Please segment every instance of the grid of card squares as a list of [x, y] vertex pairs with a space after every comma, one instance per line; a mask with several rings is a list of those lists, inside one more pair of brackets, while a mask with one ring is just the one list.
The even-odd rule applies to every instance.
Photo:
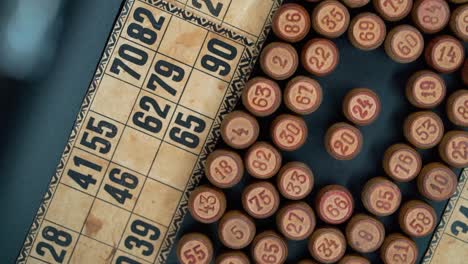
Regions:
[[130, 263], [151, 263], [155, 261], [200, 153], [246, 47], [238, 43], [141, 1], [137, 0], [133, 5], [114, 47], [106, 69], [90, 107], [82, 123], [52, 199], [35, 239], [27, 263]]

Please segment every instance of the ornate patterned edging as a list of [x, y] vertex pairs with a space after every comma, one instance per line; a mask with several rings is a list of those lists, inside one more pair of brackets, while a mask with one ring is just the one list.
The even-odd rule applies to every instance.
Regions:
[[[187, 211], [188, 202], [188, 198], [191, 193], [199, 183], [204, 174], [204, 167], [207, 155], [213, 151], [220, 136], [220, 125], [225, 115], [232, 111], [237, 104], [245, 84], [248, 79], [257, 59], [260, 50], [266, 40], [271, 28], [272, 18], [274, 13], [284, 0], [275, 0], [270, 14], [265, 23], [261, 34], [252, 50], [247, 50], [248, 54], [242, 57], [237, 69], [234, 80], [232, 81], [222, 104], [217, 114], [210, 133], [207, 138], [202, 152], [199, 156], [191, 177], [185, 189], [184, 194], [179, 202], [176, 212], [169, 227], [160, 252], [155, 263], [165, 263], [177, 236], [177, 232]], [[151, 0], [149, 2], [155, 2]]]
[[459, 178], [459, 183], [455, 194], [448, 202], [443, 215], [439, 224], [434, 234], [428, 247], [425, 255], [420, 264], [425, 264], [430, 263], [432, 259], [436, 249], [441, 239], [447, 224], [458, 200], [467, 182], [468, 174], [468, 169], [464, 169], [461, 174]]

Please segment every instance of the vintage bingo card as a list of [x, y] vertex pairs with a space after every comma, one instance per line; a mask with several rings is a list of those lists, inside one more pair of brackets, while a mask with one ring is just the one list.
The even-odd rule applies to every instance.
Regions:
[[266, 37], [265, 27], [272, 23], [267, 23], [271, 18], [271, 16], [279, 6], [283, 0], [167, 0], [177, 5], [183, 7], [188, 11], [191, 11], [199, 15], [229, 28], [243, 35], [245, 35], [255, 40], [264, 40]]
[[427, 264], [449, 263], [452, 264], [464, 264], [468, 258], [468, 184], [467, 180], [468, 176], [468, 169], [465, 169], [460, 177], [459, 184], [455, 196], [450, 199], [443, 216], [430, 244], [422, 263]]
[[164, 263], [187, 206], [188, 193], [192, 190], [202, 175], [202, 166], [208, 152], [212, 150], [218, 137], [221, 118], [234, 107], [258, 54], [254, 41], [207, 20], [160, 0], [127, 0], [117, 20], [60, 162], [18, 258], [17, 263]]

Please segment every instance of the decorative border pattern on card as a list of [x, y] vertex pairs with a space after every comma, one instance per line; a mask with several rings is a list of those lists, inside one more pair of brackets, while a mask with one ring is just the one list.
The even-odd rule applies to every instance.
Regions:
[[426, 253], [421, 263], [425, 264], [434, 263], [434, 264], [441, 263], [466, 263], [466, 259], [468, 258], [468, 186], [467, 182], [468, 174], [468, 169], [464, 169], [460, 176], [456, 193], [448, 202], [438, 226], [427, 249]]
[[250, 39], [161, 0], [127, 0], [115, 24], [58, 166], [18, 257], [17, 263], [64, 263], [68, 262], [117, 263], [159, 263], [164, 262], [185, 212], [188, 194], [199, 181], [206, 156], [214, 146], [219, 135], [219, 128], [222, 117], [234, 107], [258, 55], [258, 49]]

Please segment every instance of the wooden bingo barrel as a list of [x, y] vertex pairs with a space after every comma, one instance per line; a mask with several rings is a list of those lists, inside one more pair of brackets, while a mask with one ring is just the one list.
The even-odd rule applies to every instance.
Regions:
[[244, 172], [244, 165], [241, 157], [234, 151], [218, 149], [209, 154], [205, 166], [205, 174], [210, 183], [217, 187], [222, 188], [229, 188], [235, 185], [242, 179]]
[[343, 234], [339, 229], [335, 228], [320, 228], [313, 232], [313, 233], [309, 239], [308, 249], [313, 258], [317, 260], [322, 263], [334, 263], [341, 259], [344, 255], [346, 251], [346, 240]]
[[267, 179], [273, 177], [280, 170], [281, 166], [282, 159], [281, 155], [275, 147], [270, 144], [266, 142], [257, 142], [249, 148], [245, 155], [245, 164], [247, 172], [252, 176], [259, 179]]
[[298, 66], [299, 60], [298, 55], [294, 47], [289, 44], [281, 42], [274, 42], [267, 45], [263, 50], [260, 57], [260, 65], [264, 73], [270, 77], [276, 80], [283, 80], [288, 78], [293, 75], [296, 70]]
[[348, 92], [343, 101], [343, 112], [347, 119], [357, 125], [365, 126], [370, 124], [376, 120], [380, 113], [381, 109], [381, 105], [380, 100], [377, 94], [373, 91], [367, 88], [355, 88]]
[[303, 118], [294, 115], [286, 114], [282, 114], [275, 118], [272, 123], [271, 128], [271, 136], [272, 140], [277, 147], [282, 150], [287, 151], [293, 151], [299, 149], [306, 141], [308, 134], [308, 129], [306, 124]]
[[412, 18], [414, 22], [422, 32], [431, 34], [436, 33], [440, 31], [448, 24], [450, 17], [450, 8], [445, 0], [416, 0], [414, 7], [412, 11]]
[[369, 0], [342, 0], [342, 1], [347, 7], [352, 8], [357, 8], [362, 7], [366, 5], [371, 1]]
[[277, 10], [273, 18], [272, 27], [274, 34], [279, 38], [285, 41], [290, 42], [297, 42], [303, 39], [308, 33], [310, 29], [311, 25], [310, 16], [305, 8], [298, 4], [284, 4]]
[[302, 50], [301, 57], [301, 61], [303, 66], [308, 72], [317, 76], [325, 76], [329, 74], [334, 71], [338, 64], [339, 60], [339, 52], [337, 46], [331, 41], [327, 39], [321, 38], [313, 38], [306, 43]]
[[384, 264], [415, 264], [418, 256], [418, 249], [416, 243], [411, 239], [399, 233], [395, 233], [391, 234], [385, 239], [380, 251], [381, 258]]
[[279, 87], [275, 82], [269, 79], [261, 77], [255, 77], [246, 83], [242, 96], [242, 102], [246, 109], [255, 116], [262, 117], [270, 115], [277, 110], [281, 103], [281, 99], [282, 95]]
[[464, 61], [465, 57], [465, 53], [464, 48], [461, 42], [455, 38], [451, 36], [447, 35], [441, 35], [431, 40], [426, 48], [425, 53], [425, 57], [427, 64], [439, 72], [444, 73], [451, 73], [455, 71], [461, 67]]
[[365, 258], [361, 256], [355, 255], [346, 255], [337, 263], [340, 264], [371, 264], [371, 262]]
[[444, 100], [446, 93], [446, 88], [445, 81], [437, 74], [431, 71], [427, 70], [423, 70], [415, 73], [411, 76], [407, 83], [406, 88], [406, 96], [410, 103], [415, 106], [421, 108], [428, 109], [433, 108], [437, 106]]
[[407, 140], [413, 145], [418, 148], [423, 149], [427, 149], [431, 148], [435, 146], [439, 143], [442, 138], [444, 134], [444, 126], [442, 121], [438, 115], [430, 111], [421, 111], [410, 114], [406, 119], [404, 123], [404, 134]]
[[217, 189], [207, 186], [199, 186], [192, 192], [189, 198], [188, 205], [189, 211], [194, 219], [202, 223], [213, 223], [217, 221], [221, 218], [224, 213], [226, 209], [226, 198], [224, 194], [221, 190]]
[[279, 264], [284, 263], [287, 257], [288, 253], [288, 248], [286, 242], [283, 238], [273, 231], [264, 231], [256, 236], [252, 243], [251, 250], [251, 255], [255, 263], [262, 264]]
[[395, 27], [389, 32], [385, 41], [385, 50], [388, 56], [397, 62], [402, 63], [409, 63], [414, 61], [420, 57], [423, 52], [424, 48], [424, 40], [422, 35], [415, 27], [408, 25], [401, 25]]
[[320, 34], [326, 37], [331, 38], [335, 38], [340, 36], [347, 30], [349, 23], [350, 17], [349, 13], [347, 9], [344, 5], [339, 2], [335, 0], [324, 0], [314, 8], [312, 15], [312, 26], [315, 31]]
[[178, 259], [181, 264], [209, 264], [213, 257], [213, 247], [212, 243], [208, 237], [202, 234], [198, 233], [190, 233], [183, 236], [179, 241], [177, 247], [177, 255]]
[[468, 132], [466, 131], [456, 130], [447, 132], [443, 138], [439, 146], [439, 154], [442, 159], [448, 164], [454, 167], [459, 168], [463, 168], [468, 166]]
[[424, 202], [416, 200], [411, 200], [402, 205], [399, 215], [399, 223], [402, 230], [408, 235], [412, 237], [423, 237], [428, 235], [432, 233], [436, 227], [437, 221], [437, 217], [434, 209], [428, 204]]
[[449, 120], [456, 125], [464, 127], [468, 127], [468, 90], [462, 89], [463, 90], [458, 90], [451, 94], [448, 99], [446, 109]]
[[290, 200], [299, 200], [304, 198], [311, 193], [314, 185], [314, 177], [313, 173], [309, 167], [305, 164], [300, 162], [289, 162], [283, 166], [278, 174], [277, 179], [277, 184], [279, 192], [286, 198]]
[[313, 79], [305, 76], [297, 76], [288, 82], [284, 94], [284, 102], [287, 107], [292, 111], [296, 113], [301, 115], [305, 115], [310, 114], [314, 112], [318, 109], [322, 102], [323, 96], [322, 89], [319, 83]]
[[454, 11], [451, 16], [450, 23], [450, 27], [454, 34], [462, 40], [466, 42], [468, 41], [468, 4], [464, 4], [464, 5], [457, 7]]
[[291, 240], [301, 240], [305, 239], [311, 235], [316, 226], [316, 222], [315, 215], [311, 207], [304, 202], [292, 202], [279, 210], [276, 216], [276, 223], [279, 231], [287, 238]]
[[349, 246], [359, 253], [368, 253], [376, 251], [382, 244], [385, 238], [385, 229], [382, 223], [377, 219], [373, 217], [363, 214], [357, 214], [351, 218], [346, 227], [346, 236]]
[[296, 264], [318, 264], [318, 263], [312, 260], [305, 259], [300, 261]]
[[410, 181], [416, 177], [420, 171], [422, 166], [422, 162], [420, 154], [416, 150], [409, 146], [405, 144], [394, 144], [387, 149], [384, 154], [383, 163], [383, 167], [387, 175], [396, 181], [401, 182], [406, 182]]
[[398, 186], [392, 182], [382, 177], [376, 177], [371, 179], [364, 185], [361, 197], [364, 207], [371, 213], [377, 216], [387, 216], [392, 214], [397, 211], [400, 205], [402, 196], [400, 190]]
[[233, 210], [235, 211], [229, 211], [223, 216], [219, 222], [218, 227], [218, 237], [222, 244], [228, 248], [233, 249], [241, 249], [247, 247], [252, 241], [256, 233], [256, 227], [254, 221], [250, 217], [243, 213], [239, 211]]
[[316, 211], [321, 220], [329, 224], [339, 224], [343, 223], [349, 219], [352, 215], [354, 208], [354, 200], [351, 193], [344, 187], [339, 185], [328, 185], [320, 190], [317, 195], [315, 203], [316, 207]]
[[246, 212], [253, 217], [257, 219], [261, 219], [269, 217], [273, 215], [277, 210], [279, 206], [280, 202], [280, 198], [278, 193], [275, 187], [270, 183], [265, 181], [261, 181], [248, 185], [244, 190], [242, 194], [242, 201], [243, 207]]
[[325, 137], [325, 147], [328, 153], [334, 158], [340, 160], [350, 160], [357, 156], [360, 152], [362, 148], [363, 140], [361, 132], [355, 127], [346, 123], [338, 123], [331, 126], [327, 131]]
[[246, 255], [246, 254], [240, 251], [229, 251], [231, 252], [227, 252], [223, 253], [216, 258], [215, 264], [250, 264], [249, 258]]
[[254, 143], [257, 139], [259, 132], [259, 125], [256, 119], [252, 116], [242, 111], [234, 111], [228, 114], [227, 114], [221, 124], [221, 136], [225, 143], [232, 147], [236, 149], [244, 149], [248, 147]]
[[413, 4], [413, 0], [373, 0], [374, 7], [377, 11], [385, 20], [390, 21], [397, 21], [402, 19], [407, 16], [410, 12], [412, 8]]
[[443, 164], [438, 162], [434, 162], [428, 164], [424, 166], [419, 175], [417, 181], [419, 191], [425, 198], [436, 201], [443, 201], [448, 199], [455, 193], [457, 186], [458, 182], [457, 177], [453, 171], [449, 168]]
[[351, 22], [348, 32], [348, 37], [352, 45], [357, 48], [363, 50], [373, 50], [381, 46], [385, 39], [386, 35], [386, 27], [384, 21], [377, 15], [373, 13], [368, 12], [364, 12], [354, 17]]

